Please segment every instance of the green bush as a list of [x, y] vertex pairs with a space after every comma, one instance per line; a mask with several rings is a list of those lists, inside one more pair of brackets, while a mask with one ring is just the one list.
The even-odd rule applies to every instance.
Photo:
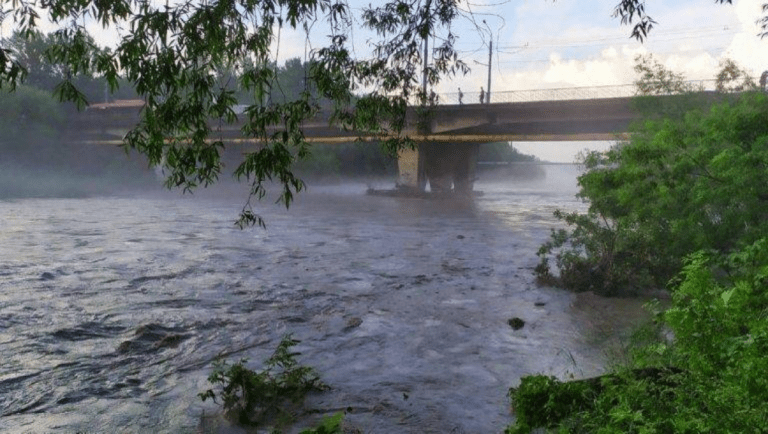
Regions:
[[[669, 71], [649, 56], [638, 56], [635, 68], [639, 78], [636, 82], [638, 95], [633, 101], [634, 108], [644, 119], [632, 126], [631, 141], [617, 144], [607, 153], [592, 152], [584, 157], [585, 173], [579, 177], [580, 197], [590, 204], [587, 214], [556, 212], [572, 229], [553, 231], [552, 238], [539, 249], [540, 263], [535, 272], [541, 281], [560, 285], [578, 291], [591, 290], [608, 295], [652, 287], [661, 288], [681, 270], [683, 257], [699, 250], [732, 252], [760, 238], [768, 229], [768, 100], [765, 94], [757, 92], [745, 71], [729, 60], [723, 61], [717, 79], [718, 92], [704, 92], [684, 80], [683, 76]], [[551, 272], [552, 258], [560, 273]], [[728, 93], [735, 90], [748, 92]]]
[[[588, 171], [579, 178], [580, 196], [591, 203], [587, 214], [557, 212], [572, 229], [554, 231], [550, 240], [539, 250], [541, 261], [535, 272], [541, 280], [577, 290], [591, 290], [609, 294], [652, 286], [671, 288], [672, 306], [653, 323], [641, 330], [624, 364], [602, 377], [565, 383], [539, 376], [523, 378], [520, 387], [509, 390], [518, 420], [506, 432], [520, 434], [541, 426], [555, 433], [768, 433], [768, 264], [768, 97], [763, 93], [749, 92], [720, 98], [721, 102], [702, 110], [702, 94], [639, 99], [641, 109], [649, 114], [627, 143], [618, 144], [605, 154], [591, 153], [584, 159]], [[662, 79], [662, 88], [651, 87], [652, 92], [665, 94], [679, 87], [675, 77], [656, 67], [643, 70]], [[554, 259], [560, 275], [552, 274], [550, 260]]]
[[509, 391], [518, 421], [506, 431], [511, 434], [527, 433], [538, 427], [549, 428], [552, 432], [575, 433], [768, 433], [768, 325], [768, 238], [761, 239], [729, 255], [698, 252], [689, 256], [674, 286], [672, 307], [658, 317], [674, 338], [646, 339], [632, 351], [627, 364], [602, 377], [563, 383], [549, 377], [537, 376], [523, 378], [520, 386]]
[[517, 418], [517, 424], [507, 429], [506, 434], [528, 433], [534, 428], [541, 427], [554, 428], [557, 423], [586, 408], [591, 406], [594, 398], [595, 392], [589, 384], [581, 382], [562, 383], [552, 376], [535, 375], [523, 378], [519, 387], [510, 389], [508, 396], [512, 402], [512, 408]]
[[563, 286], [578, 290], [594, 290], [605, 293], [651, 286], [662, 287], [681, 269], [683, 257], [698, 250], [709, 250], [727, 253], [753, 242], [768, 231], [768, 97], [760, 93], [744, 93], [736, 101], [717, 104], [707, 111], [690, 110], [680, 119], [647, 120], [628, 142], [618, 144], [605, 154], [591, 153], [586, 159], [587, 172], [579, 177], [580, 197], [590, 202], [587, 214], [556, 214], [574, 228], [570, 231], [559, 231], [538, 251], [541, 261], [536, 273], [542, 279], [552, 279], [549, 260], [555, 258]]
[[290, 407], [300, 404], [308, 393], [315, 391], [323, 391], [329, 389], [319, 378], [312, 368], [299, 365], [295, 359], [299, 353], [291, 352], [291, 348], [300, 342], [287, 335], [282, 339], [274, 353], [264, 362], [265, 368], [259, 372], [246, 368], [247, 359], [231, 365], [221, 360], [214, 362], [214, 369], [207, 380], [211, 383], [221, 385], [221, 391], [215, 392], [211, 389], [199, 394], [200, 398], [204, 401], [210, 398], [216, 401], [217, 396], [221, 398], [221, 403], [226, 413], [242, 425], [251, 426], [274, 422], [279, 426], [290, 422], [293, 418]]

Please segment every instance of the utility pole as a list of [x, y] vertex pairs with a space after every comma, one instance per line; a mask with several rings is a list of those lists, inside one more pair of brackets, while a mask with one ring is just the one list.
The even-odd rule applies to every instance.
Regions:
[[491, 104], [491, 80], [492, 60], [492, 36], [489, 45], [489, 52], [488, 71], [487, 94], [487, 104]]
[[489, 32], [489, 50], [488, 71], [487, 94], [487, 104], [490, 104], [491, 100], [491, 80], [492, 60], [493, 38], [493, 34], [489, 26], [485, 20], [483, 20], [483, 25], [484, 23]]

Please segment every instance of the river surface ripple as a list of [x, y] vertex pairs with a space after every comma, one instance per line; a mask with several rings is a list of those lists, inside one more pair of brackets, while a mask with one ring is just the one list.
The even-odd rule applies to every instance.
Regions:
[[[244, 197], [138, 197], [71, 199], [34, 199], [0, 202], [0, 432], [178, 433], [200, 432], [202, 415], [216, 414], [218, 407], [209, 401], [203, 404], [196, 394], [208, 388], [207, 377], [218, 354], [232, 361], [245, 357], [257, 369], [286, 332], [301, 340], [299, 362], [315, 367], [332, 390], [309, 398], [306, 406], [327, 413], [349, 408], [346, 420], [366, 433], [498, 433], [512, 420], [506, 393], [523, 375], [537, 373], [577, 377], [599, 374], [604, 364], [604, 339], [595, 339], [594, 316], [624, 319], [637, 311], [637, 303], [603, 301], [599, 312], [584, 309], [573, 294], [534, 285], [535, 252], [557, 223], [551, 215], [556, 208], [571, 210], [585, 207], [575, 197], [574, 170], [560, 169], [568, 183], [551, 178], [544, 184], [478, 184], [484, 195], [469, 203], [365, 196], [365, 185], [318, 187], [300, 195], [289, 211], [266, 203], [261, 211], [268, 228], [241, 231], [232, 225]], [[525, 319], [525, 326], [516, 332], [506, 323], [511, 316]], [[237, 432], [219, 423], [213, 431]]]

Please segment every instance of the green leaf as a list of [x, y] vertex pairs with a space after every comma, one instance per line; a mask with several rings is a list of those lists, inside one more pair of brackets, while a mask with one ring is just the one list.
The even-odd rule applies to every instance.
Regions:
[[726, 308], [730, 300], [734, 294], [736, 290], [736, 288], [732, 288], [732, 289], [725, 291], [720, 294], [720, 296]]

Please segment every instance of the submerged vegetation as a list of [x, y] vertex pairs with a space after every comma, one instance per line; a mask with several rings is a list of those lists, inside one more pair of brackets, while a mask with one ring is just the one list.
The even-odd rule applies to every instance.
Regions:
[[[198, 396], [204, 401], [210, 398], [215, 402], [218, 397], [226, 414], [236, 420], [239, 425], [254, 426], [269, 424], [281, 427], [294, 420], [293, 410], [301, 404], [308, 393], [329, 390], [328, 386], [322, 382], [313, 368], [299, 365], [295, 358], [300, 354], [290, 350], [300, 342], [287, 335], [281, 341], [274, 352], [264, 363], [264, 370], [257, 372], [246, 367], [247, 360], [241, 360], [231, 365], [221, 360], [214, 363], [214, 368], [208, 379], [211, 384], [221, 386], [221, 390], [217, 392], [210, 388]], [[332, 423], [329, 419], [328, 425], [325, 429], [330, 429]], [[334, 431], [318, 431], [325, 433]]]
[[[509, 394], [518, 420], [505, 431], [510, 434], [530, 433], [535, 427], [563, 433], [768, 433], [768, 381], [764, 374], [768, 366], [768, 148], [768, 99], [764, 93], [750, 91], [737, 95], [723, 95], [711, 106], [701, 106], [701, 94], [685, 94], [658, 99], [662, 116], [649, 116], [637, 128], [630, 142], [618, 144], [606, 154], [592, 153], [584, 159], [588, 171], [579, 178], [580, 196], [591, 203], [587, 214], [556, 214], [574, 229], [556, 231], [539, 253], [542, 260], [536, 271], [539, 278], [578, 291], [590, 290], [608, 295], [654, 287], [671, 291], [671, 308], [659, 313], [628, 352], [627, 360], [602, 377], [566, 382], [540, 375], [525, 377]], [[692, 90], [683, 86], [682, 78], [645, 59], [637, 67], [645, 79], [666, 85], [641, 87], [660, 95]], [[750, 82], [733, 62], [725, 62], [719, 78], [718, 89], [749, 90]], [[551, 274], [549, 260], [554, 257], [560, 275]], [[648, 98], [641, 100], [644, 109], [651, 109]]]

